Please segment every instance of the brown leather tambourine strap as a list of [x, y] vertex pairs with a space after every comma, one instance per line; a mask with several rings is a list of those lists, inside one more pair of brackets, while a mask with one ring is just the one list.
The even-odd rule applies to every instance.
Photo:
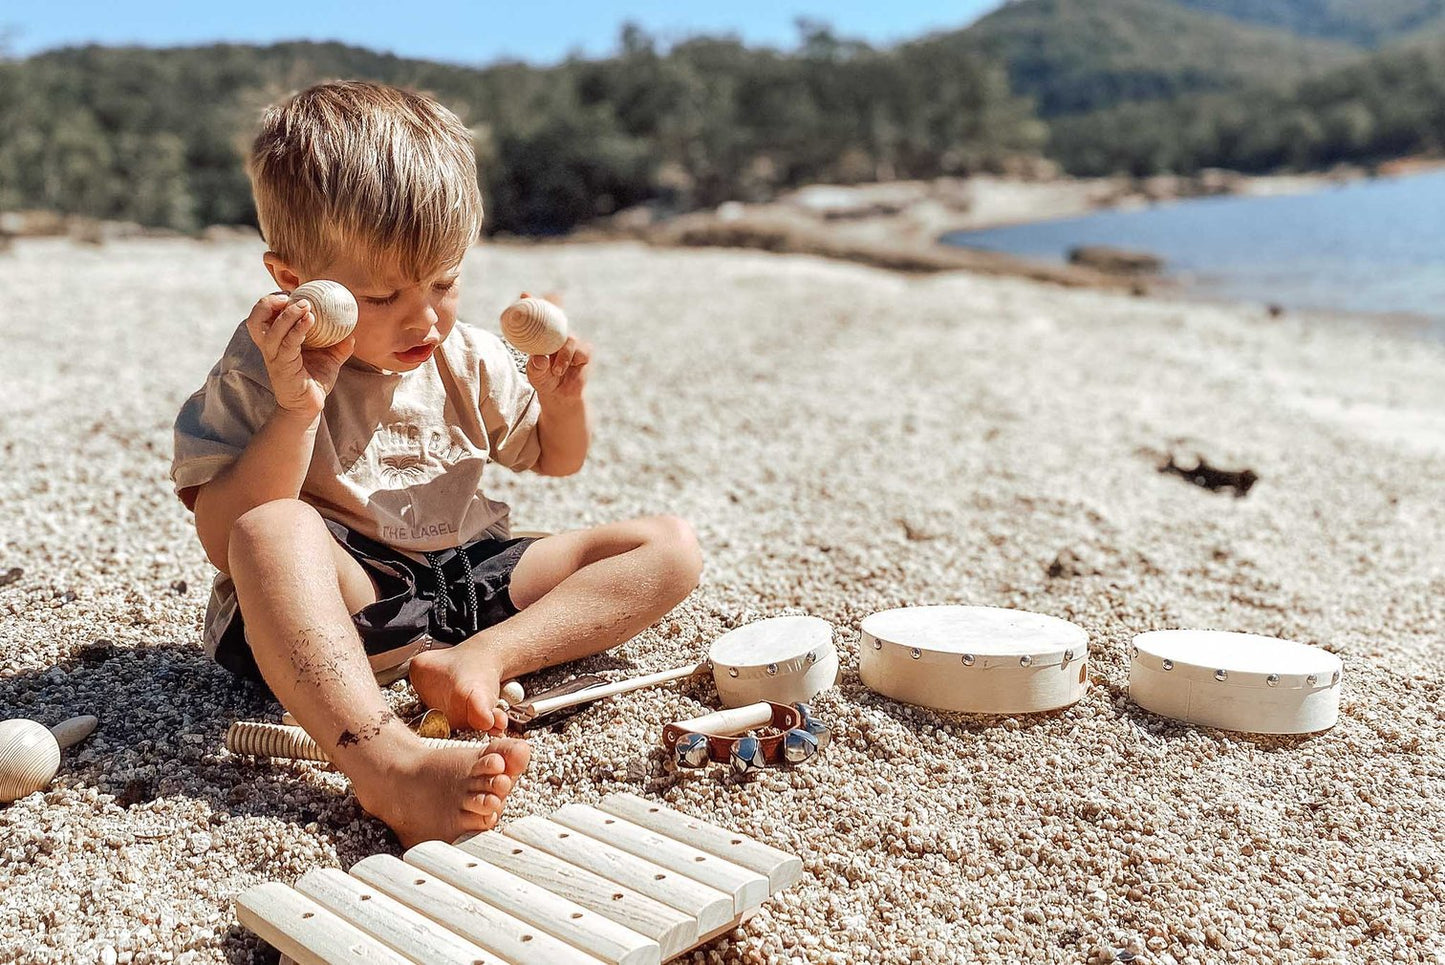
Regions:
[[[700, 767], [708, 763], [729, 763], [740, 774], [761, 766], [799, 763], [813, 755], [827, 739], [828, 730], [812, 719], [801, 705], [788, 705], [766, 702], [687, 721], [674, 722], [663, 726], [662, 743], [680, 767]], [[725, 725], [715, 728], [708, 726], [712, 719], [726, 720], [730, 717], [734, 720], [749, 720], [741, 728]], [[770, 728], [773, 733], [758, 737], [736, 732], [756, 728]], [[755, 708], [768, 711], [768, 716], [748, 713]], [[731, 730], [733, 733], [708, 733], [709, 730]]]

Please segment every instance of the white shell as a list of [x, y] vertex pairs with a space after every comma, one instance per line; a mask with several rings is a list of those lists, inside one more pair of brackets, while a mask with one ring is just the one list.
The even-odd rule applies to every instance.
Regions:
[[61, 758], [59, 744], [49, 729], [36, 721], [25, 719], [14, 719], [0, 722], [0, 803], [8, 803], [48, 786], [58, 770]]
[[725, 707], [739, 707], [765, 700], [786, 704], [809, 701], [819, 692], [836, 684], [839, 676], [839, 661], [833, 642], [833, 627], [826, 621], [812, 616], [785, 616], [760, 620], [731, 631], [718, 638], [710, 648], [709, 657], [720, 699]]
[[1167, 630], [1141, 633], [1132, 640], [1129, 677], [1131, 698], [1144, 709], [1182, 721], [1247, 733], [1300, 734], [1327, 730], [1337, 722], [1343, 663], [1340, 658], [1318, 647], [1255, 634], [1200, 630]]
[[565, 314], [560, 307], [545, 299], [525, 297], [508, 306], [501, 315], [501, 327], [504, 337], [519, 350], [529, 355], [550, 355], [558, 350], [566, 341], [568, 334], [568, 323]]
[[1070, 705], [1082, 697], [1087, 681], [1088, 633], [1068, 621], [1041, 614], [1004, 608], [944, 605], [900, 608], [876, 612], [863, 620], [860, 647], [860, 673], [863, 683], [876, 692], [901, 701], [940, 710], [969, 713], [1010, 714], [1040, 712]]
[[307, 334], [303, 344], [309, 348], [325, 348], [336, 344], [347, 338], [354, 330], [358, 315], [358, 305], [352, 293], [344, 286], [337, 282], [328, 280], [313, 280], [298, 287], [290, 293], [290, 302], [303, 297], [310, 303], [315, 320], [313, 327]]

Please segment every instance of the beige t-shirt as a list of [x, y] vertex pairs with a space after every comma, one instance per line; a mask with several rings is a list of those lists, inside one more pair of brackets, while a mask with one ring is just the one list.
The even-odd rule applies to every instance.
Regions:
[[[427, 363], [408, 373], [383, 372], [355, 360], [343, 366], [325, 405], [300, 497], [325, 517], [419, 559], [422, 553], [450, 548], [484, 536], [506, 538], [509, 507], [482, 494], [483, 469], [492, 461], [519, 472], [533, 467], [541, 452], [536, 428], [540, 407], [535, 391], [518, 370], [513, 356], [497, 336], [459, 322]], [[243, 322], [201, 388], [184, 403], [175, 422], [171, 477], [177, 494], [210, 481], [237, 459], [277, 406], [263, 359]], [[205, 622], [205, 646], [212, 655], [237, 606], [230, 578], [218, 572]]]

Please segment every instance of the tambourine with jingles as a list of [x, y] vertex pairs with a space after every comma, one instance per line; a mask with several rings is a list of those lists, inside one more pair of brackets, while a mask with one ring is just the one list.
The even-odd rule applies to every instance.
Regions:
[[[806, 703], [789, 705], [760, 700], [752, 705], [715, 712], [696, 718], [666, 724], [662, 734], [662, 742], [680, 768], [700, 768], [709, 763], [727, 763], [740, 775], [762, 766], [802, 763], [826, 747], [831, 738], [831, 730], [813, 717]], [[774, 732], [761, 736], [741, 736], [756, 728], [766, 728]]]

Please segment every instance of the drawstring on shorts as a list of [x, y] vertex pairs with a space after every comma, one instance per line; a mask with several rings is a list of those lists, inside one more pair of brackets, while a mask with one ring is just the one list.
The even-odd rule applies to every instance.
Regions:
[[[429, 552], [424, 555], [434, 575], [437, 586], [436, 597], [432, 605], [436, 615], [438, 625], [446, 626], [447, 587], [441, 561], [443, 553], [437, 552]], [[465, 570], [468, 608], [467, 616], [473, 635], [480, 631], [479, 620], [480, 608], [471, 561], [463, 548], [458, 547], [454, 552], [461, 558]]]

